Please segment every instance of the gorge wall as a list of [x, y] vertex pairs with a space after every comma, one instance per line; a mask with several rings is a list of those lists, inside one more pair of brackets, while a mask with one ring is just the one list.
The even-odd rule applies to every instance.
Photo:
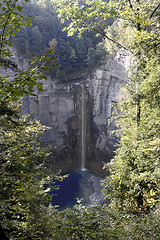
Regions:
[[[41, 123], [50, 127], [50, 129], [43, 134], [42, 141], [47, 145], [51, 145], [53, 154], [50, 160], [50, 166], [54, 169], [60, 169], [65, 172], [66, 171], [82, 167], [82, 158], [84, 162], [83, 167], [90, 169], [95, 175], [102, 176], [107, 172], [102, 170], [103, 166], [103, 162], [107, 162], [113, 157], [115, 148], [114, 145], [117, 141], [116, 137], [110, 134], [110, 130], [113, 130], [115, 127], [113, 123], [109, 124], [109, 120], [112, 114], [112, 104], [121, 100], [121, 94], [120, 90], [127, 81], [126, 71], [130, 63], [129, 55], [124, 51], [122, 51], [117, 53], [114, 57], [110, 57], [89, 73], [81, 71], [66, 75], [63, 79], [54, 79], [48, 78], [48, 80], [44, 82], [44, 93], [36, 92], [37, 97], [26, 96], [23, 100], [22, 109], [22, 114], [30, 113], [32, 118], [40, 120]], [[15, 62], [22, 69], [28, 67], [27, 62], [17, 56], [16, 50], [12, 48], [12, 53], [11, 60]], [[13, 69], [3, 69], [1, 66], [0, 71], [2, 75], [10, 75], [11, 77], [15, 74]], [[40, 102], [38, 103], [34, 102], [35, 98]]]
[[47, 145], [51, 145], [53, 150], [53, 167], [65, 171], [82, 167], [82, 157], [83, 159], [85, 167], [92, 171], [96, 175], [103, 175], [103, 162], [108, 162], [113, 156], [115, 148], [116, 137], [111, 135], [109, 131], [114, 129], [114, 124], [109, 124], [109, 120], [112, 114], [112, 103], [120, 101], [121, 95], [120, 90], [127, 81], [125, 72], [129, 65], [129, 56], [124, 51], [116, 54], [116, 56], [108, 58], [108, 59], [93, 70], [90, 74], [81, 72], [73, 74], [71, 74], [60, 80], [50, 79], [44, 82], [44, 92], [42, 93], [36, 92], [38, 96], [36, 99], [40, 102], [35, 104], [33, 97], [27, 96], [24, 98], [22, 110], [23, 113], [30, 113], [32, 117], [40, 120], [42, 124], [49, 126], [50, 130], [46, 131], [42, 138], [42, 139]]

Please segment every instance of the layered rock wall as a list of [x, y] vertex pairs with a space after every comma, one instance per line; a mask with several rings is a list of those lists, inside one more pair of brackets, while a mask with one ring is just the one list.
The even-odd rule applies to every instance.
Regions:
[[61, 79], [61, 81], [50, 79], [44, 83], [44, 93], [39, 93], [37, 92], [39, 103], [35, 103], [32, 98], [26, 97], [23, 104], [23, 113], [30, 113], [35, 118], [41, 121], [41, 123], [50, 127], [50, 130], [45, 133], [42, 139], [46, 144], [52, 145], [54, 155], [55, 165], [59, 166], [61, 169], [76, 168], [81, 167], [81, 162], [82, 144], [81, 140], [82, 136], [82, 84], [85, 92], [84, 100], [85, 108], [84, 114], [85, 116], [85, 145], [86, 167], [98, 174], [98, 169], [101, 169], [103, 165], [102, 161], [107, 162], [113, 157], [114, 145], [116, 140], [115, 136], [111, 136], [109, 131], [113, 129], [114, 125], [108, 123], [112, 113], [112, 103], [119, 102], [121, 98], [120, 90], [127, 81], [126, 74], [126, 70], [129, 65], [129, 56], [124, 52], [115, 54], [117, 56], [108, 58], [105, 62], [97, 67], [89, 74], [83, 74], [77, 78], [71, 76], [66, 80]]
[[[119, 102], [121, 98], [120, 90], [127, 81], [126, 75], [126, 71], [130, 63], [129, 56], [124, 51], [117, 53], [115, 57], [110, 57], [91, 72], [90, 74], [82, 71], [67, 76], [63, 79], [54, 79], [48, 78], [48, 81], [44, 81], [44, 92], [42, 93], [36, 92], [37, 97], [26, 96], [23, 100], [22, 112], [23, 114], [30, 113], [32, 118], [40, 120], [41, 123], [50, 127], [50, 128], [42, 137], [42, 141], [47, 145], [51, 145], [53, 150], [53, 156], [51, 159], [51, 166], [53, 162], [54, 168], [61, 169], [65, 171], [78, 168], [81, 166], [82, 154], [82, 85], [84, 90], [83, 97], [84, 98], [83, 105], [84, 122], [83, 126], [85, 133], [85, 167], [91, 170], [95, 174], [103, 176], [102, 168], [104, 163], [108, 161], [113, 157], [114, 145], [117, 139], [113, 136], [111, 136], [109, 131], [114, 128], [114, 124], [109, 124], [109, 120], [112, 114], [112, 103]], [[13, 51], [12, 59], [16, 62], [21, 69], [28, 66], [24, 60], [17, 58], [16, 52]], [[4, 70], [1, 68], [0, 70], [3, 75], [14, 74], [13, 70]], [[39, 103], [34, 102], [38, 99]]]

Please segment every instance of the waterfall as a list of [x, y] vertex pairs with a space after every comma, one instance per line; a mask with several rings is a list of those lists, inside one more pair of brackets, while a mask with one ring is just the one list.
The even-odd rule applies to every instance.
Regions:
[[82, 144], [81, 153], [81, 168], [83, 172], [85, 169], [86, 154], [85, 143], [85, 136], [86, 138], [85, 130], [86, 132], [85, 125], [85, 98], [84, 85], [82, 85], [82, 92], [81, 99], [82, 103], [81, 101], [82, 105], [81, 110], [82, 111], [81, 114], [81, 146]]

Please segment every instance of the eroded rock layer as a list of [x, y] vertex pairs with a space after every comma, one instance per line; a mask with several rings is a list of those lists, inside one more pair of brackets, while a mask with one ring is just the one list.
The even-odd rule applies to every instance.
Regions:
[[[112, 103], [119, 102], [121, 98], [121, 89], [127, 81], [126, 75], [125, 73], [129, 65], [129, 56], [124, 51], [113, 56], [107, 59], [90, 73], [81, 70], [77, 73], [68, 75], [63, 79], [54, 79], [48, 78], [48, 81], [44, 81], [44, 92], [40, 93], [36, 91], [37, 97], [26, 96], [23, 101], [22, 112], [23, 114], [30, 113], [33, 118], [50, 127], [50, 130], [46, 131], [42, 138], [43, 142], [47, 145], [51, 145], [53, 150], [53, 156], [51, 159], [51, 165], [55, 168], [66, 171], [82, 167], [82, 155], [85, 156], [85, 167], [92, 171], [96, 175], [104, 176], [102, 170], [103, 162], [107, 162], [113, 157], [115, 148], [114, 145], [117, 140], [116, 137], [110, 134], [110, 130], [114, 130], [114, 124], [109, 124], [109, 120], [112, 114]], [[25, 61], [17, 58], [16, 54], [13, 50], [13, 60], [22, 68], [27, 66]], [[0, 71], [5, 75], [9, 74], [13, 75], [14, 73], [12, 69], [4, 71], [1, 67]], [[34, 102], [35, 98], [40, 102], [38, 103]]]

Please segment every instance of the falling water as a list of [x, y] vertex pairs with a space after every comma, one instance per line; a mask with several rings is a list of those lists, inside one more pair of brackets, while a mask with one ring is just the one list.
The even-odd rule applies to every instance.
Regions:
[[81, 141], [82, 146], [81, 153], [81, 168], [83, 172], [85, 169], [85, 159], [86, 161], [85, 157], [86, 159], [85, 152], [85, 116], [84, 112], [85, 108], [85, 98], [84, 89], [84, 85], [82, 85], [82, 94], [81, 96], [82, 100], [81, 98], [82, 102], [82, 111], [81, 115], [82, 117], [81, 122], [82, 120], [81, 132], [82, 130], [81, 135], [81, 139], [82, 143]]

